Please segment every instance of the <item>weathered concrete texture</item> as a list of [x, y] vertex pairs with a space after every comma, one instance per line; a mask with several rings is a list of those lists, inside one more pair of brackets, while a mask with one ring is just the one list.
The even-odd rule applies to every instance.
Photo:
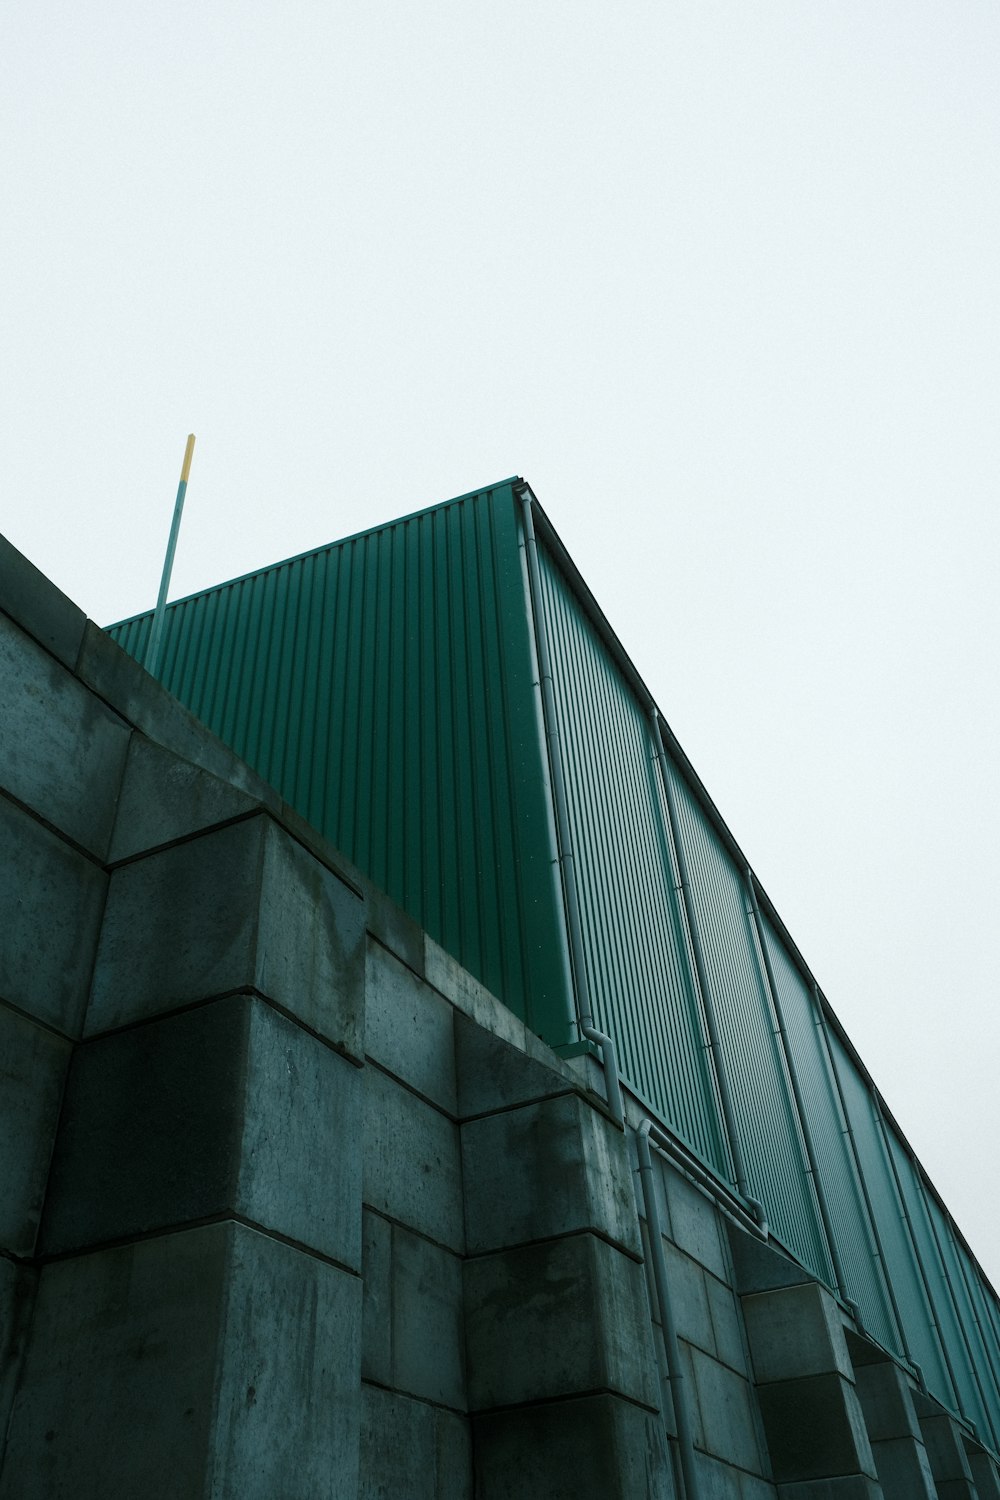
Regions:
[[836, 1372], [853, 1381], [854, 1373], [847, 1347], [839, 1308], [833, 1296], [816, 1282], [775, 1291], [744, 1296], [742, 1302], [754, 1369], [758, 1383]]
[[245, 815], [260, 805], [253, 796], [136, 733], [130, 745], [107, 859], [112, 864]]
[[4, 1185], [0, 1198], [0, 1248], [22, 1257], [32, 1256], [35, 1247], [64, 1082], [70, 1058], [71, 1043], [0, 1004], [0, 1180]]
[[38, 1274], [33, 1266], [20, 1264], [0, 1255], [0, 1470], [3, 1463], [3, 1442], [29, 1336]]
[[382, 1068], [398, 1077], [440, 1109], [455, 1116], [457, 1109], [455, 1070], [454, 1008], [376, 941], [368, 939], [365, 991], [365, 1050]]
[[902, 1370], [891, 1361], [884, 1360], [877, 1363], [859, 1363], [855, 1368], [856, 1386], [885, 1500], [937, 1500], [930, 1466], [920, 1431], [909, 1382]]
[[639, 1258], [641, 1247], [624, 1136], [599, 1112], [572, 1094], [470, 1121], [462, 1126], [462, 1154], [466, 1185], [466, 1228], [470, 1253], [489, 1251], [584, 1230], [594, 1230]]
[[107, 884], [106, 872], [14, 804], [0, 796], [0, 848], [4, 849], [0, 872], [0, 997], [71, 1037], [78, 1038], [89, 990]]
[[231, 1212], [283, 1234], [353, 1268], [360, 1264], [360, 1161], [355, 1142], [362, 1093], [359, 1068], [256, 998], [235, 996], [85, 1043], [73, 1059], [54, 1161], [43, 1239], [45, 1254], [60, 1253]]
[[465, 1348], [462, 1300], [462, 1262], [458, 1257], [399, 1226], [392, 1227], [392, 1382], [395, 1388], [463, 1411], [466, 1407]]
[[845, 1476], [834, 1478], [827, 1478], [777, 1485], [778, 1500], [883, 1500], [881, 1489], [877, 1481], [865, 1476]]
[[73, 675], [15, 627], [5, 615], [0, 615], [0, 699], [5, 707], [0, 729], [0, 786], [91, 853], [103, 858], [110, 837], [119, 783], [130, 734], [128, 725], [85, 689]]
[[465, 1119], [567, 1092], [568, 1083], [565, 1073], [525, 1055], [520, 1049], [477, 1024], [459, 1013], [454, 1020], [459, 1087], [459, 1109]]
[[457, 1126], [451, 1120], [371, 1064], [364, 1071], [364, 1202], [395, 1221], [411, 1226], [425, 1236], [460, 1254], [464, 1249], [462, 1198], [462, 1173]]
[[736, 1290], [742, 1294], [761, 1292], [807, 1283], [813, 1280], [804, 1269], [776, 1250], [761, 1242], [758, 1238], [727, 1220], [725, 1226], [731, 1254]]
[[704, 1193], [678, 1173], [661, 1163], [660, 1167], [666, 1192], [669, 1232], [671, 1238], [677, 1247], [720, 1279], [728, 1280], [730, 1274], [723, 1241], [722, 1219], [714, 1204]]
[[943, 1411], [933, 1412], [927, 1403], [921, 1403], [924, 1409], [918, 1410], [918, 1419], [939, 1500], [972, 1500], [976, 1493], [962, 1432], [952, 1417]]
[[760, 1477], [768, 1475], [771, 1467], [752, 1385], [725, 1365], [696, 1349], [682, 1344], [681, 1350], [696, 1445], [713, 1456]]
[[469, 1355], [469, 1400], [474, 1410], [605, 1389], [611, 1390], [656, 1409], [658, 1397], [648, 1311], [640, 1266], [612, 1246], [588, 1233], [502, 1252], [468, 1261], [465, 1267], [466, 1332]]
[[115, 870], [111, 878], [86, 1029], [89, 1036], [233, 989], [256, 987], [339, 1048], [360, 1059], [363, 1051], [364, 908], [355, 894], [269, 818], [260, 816], [208, 833]]
[[694, 1463], [699, 1489], [698, 1494], [699, 1500], [776, 1500], [777, 1491], [770, 1481], [736, 1468], [730, 1463], [721, 1461], [701, 1452], [695, 1452]]
[[468, 1419], [388, 1390], [366, 1384], [362, 1386], [361, 1474], [357, 1500], [452, 1500], [473, 1500], [473, 1482], [471, 1440]]
[[859, 1476], [875, 1479], [875, 1466], [861, 1411], [852, 1385], [840, 1375], [831, 1372], [758, 1386], [757, 1391], [774, 1477], [778, 1483], [796, 1480]]
[[247, 791], [274, 812], [282, 806], [276, 792], [157, 681], [151, 677], [98, 626], [89, 620], [85, 627], [76, 666], [77, 676], [93, 693], [115, 707], [119, 714], [148, 738], [237, 787]]
[[360, 1285], [356, 1278], [242, 1226], [224, 1223], [49, 1264], [40, 1279], [32, 1336], [12, 1417], [0, 1488], [3, 1500], [101, 1500], [111, 1495], [163, 1494], [165, 1479], [173, 1494], [225, 1500], [268, 1500], [282, 1492], [354, 1500], [357, 1482]]
[[0, 535], [0, 599], [3, 611], [15, 621], [54, 656], [71, 669], [75, 666], [86, 623], [86, 615], [4, 538]]
[[551, 1500], [675, 1500], [671, 1468], [660, 1419], [641, 1407], [613, 1395], [595, 1395], [568, 1401], [557, 1401], [511, 1411], [500, 1411], [473, 1417], [476, 1494], [486, 1500], [526, 1500], [529, 1496]]
[[966, 1440], [966, 1453], [976, 1490], [978, 1500], [1000, 1500], [1000, 1478], [996, 1464], [989, 1454]]

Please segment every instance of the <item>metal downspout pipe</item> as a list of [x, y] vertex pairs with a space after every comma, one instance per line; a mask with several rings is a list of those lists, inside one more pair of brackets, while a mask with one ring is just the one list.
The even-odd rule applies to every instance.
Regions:
[[807, 1163], [807, 1171], [812, 1181], [831, 1265], [840, 1297], [856, 1315], [858, 1309], [849, 1295], [833, 1229], [828, 1203], [816, 1159], [815, 1150], [794, 1058], [789, 1043], [782, 1004], [775, 980], [752, 871], [748, 865], [744, 874], [751, 905], [751, 912], [765, 971], [764, 975], [777, 1025], [776, 1036], [788, 1073]]
[[677, 1333], [669, 1291], [650, 1149], [650, 1137], [661, 1134], [651, 1120], [645, 1120], [636, 1135], [640, 1177], [648, 1235], [649, 1246], [664, 1346], [667, 1379], [670, 1385], [677, 1437], [677, 1445], [684, 1493], [683, 1500], [699, 1500], [699, 1488], [694, 1459], [694, 1445], [683, 1371], [680, 1359]]
[[541, 581], [532, 513], [530, 491], [520, 491], [522, 507], [530, 596], [538, 658], [543, 717], [552, 785], [557, 839], [557, 855], [560, 862], [579, 1028], [582, 1036], [600, 1047], [603, 1062], [608, 1105], [616, 1121], [624, 1127], [625, 1120], [615, 1045], [612, 1038], [595, 1027], [586, 966], [574, 866], [574, 858], [550, 656], [543, 612]]
[[698, 920], [693, 901], [684, 843], [681, 835], [675, 795], [666, 764], [666, 757], [656, 706], [651, 701], [647, 707], [653, 738], [655, 755], [665, 796], [671, 838], [677, 862], [681, 894], [691, 942], [697, 988], [700, 994], [719, 1093], [720, 1103], [738, 1191], [751, 1206], [760, 1223], [764, 1220], [764, 1208], [750, 1192], [739, 1134], [736, 1123], [731, 1089], [721, 1043]]

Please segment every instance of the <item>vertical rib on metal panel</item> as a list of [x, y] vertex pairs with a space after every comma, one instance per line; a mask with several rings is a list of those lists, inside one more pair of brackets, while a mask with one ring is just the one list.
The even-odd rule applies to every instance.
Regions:
[[788, 1047], [795, 1060], [801, 1090], [809, 1112], [818, 1172], [821, 1174], [846, 1283], [844, 1290], [867, 1317], [870, 1252], [863, 1205], [859, 1194], [821, 1036], [814, 996], [777, 936], [771, 923], [762, 915], [762, 925], [768, 942], [775, 982], [782, 1001]]
[[[545, 835], [544, 783], [533, 716], [531, 662], [513, 493], [508, 485], [405, 519], [179, 602], [168, 609], [162, 677], [166, 685], [441, 943], [539, 1032], [558, 1044], [571, 1039], [568, 1000], [557, 940], [558, 921]], [[149, 629], [147, 616], [111, 632], [134, 654], [140, 655]]]
[[658, 791], [645, 716], [543, 545], [538, 545], [543, 604], [550, 651], [574, 854], [574, 873], [583, 929], [588, 982], [597, 1025], [616, 1039], [623, 1076], [716, 1171], [726, 1171], [720, 1152], [716, 1102], [707, 1076], [697, 1010], [683, 960], [673, 873], [663, 851]]
[[773, 1029], [761, 983], [741, 872], [735, 869], [684, 780], [678, 774], [674, 780], [679, 814], [691, 872], [692, 894], [702, 930], [723, 1047], [731, 1063], [734, 1105], [752, 1188], [764, 1203], [774, 1230], [805, 1264], [825, 1275], [826, 1255], [817, 1232], [815, 1210], [801, 1169], [801, 1146], [792, 1114], [788, 1084], [776, 1052]]

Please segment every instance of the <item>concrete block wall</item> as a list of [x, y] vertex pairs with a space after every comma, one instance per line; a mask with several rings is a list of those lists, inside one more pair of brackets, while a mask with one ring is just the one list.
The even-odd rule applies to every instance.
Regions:
[[[636, 1185], [633, 1132], [643, 1114], [631, 1098], [627, 1132], [609, 1118], [594, 1058], [559, 1059], [14, 552], [0, 542], [0, 828], [7, 856], [0, 874], [0, 1146], [6, 1191], [0, 1198], [0, 1500], [156, 1495], [217, 1500], [581, 1500], [680, 1497], [675, 1420]], [[833, 1296], [777, 1251], [747, 1238], [677, 1164], [656, 1158], [656, 1192], [695, 1451], [698, 1500], [834, 1500], [1000, 1494], [993, 1457], [859, 1332]]]

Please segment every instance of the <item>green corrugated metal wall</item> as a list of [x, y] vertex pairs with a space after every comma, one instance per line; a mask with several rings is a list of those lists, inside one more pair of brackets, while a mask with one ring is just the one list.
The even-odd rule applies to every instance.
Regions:
[[[573, 1040], [556, 886], [549, 850], [547, 784], [538, 774], [538, 729], [532, 685], [532, 659], [515, 509], [509, 483], [313, 552], [177, 603], [168, 610], [161, 676], [166, 686], [470, 970], [554, 1044]], [[151, 621], [148, 614], [113, 628], [111, 634], [141, 660]]]
[[[169, 609], [161, 678], [174, 693], [534, 1029], [558, 1046], [577, 1037], [535, 649], [536, 623], [548, 636], [589, 987], [598, 1025], [616, 1038], [625, 1081], [721, 1179], [735, 1181], [705, 1025], [705, 998], [713, 1004], [749, 1186], [764, 1204], [774, 1233], [815, 1275], [836, 1284], [789, 1073], [795, 1071], [845, 1285], [870, 1336], [920, 1365], [933, 1395], [974, 1422], [982, 1440], [1000, 1445], [1000, 1305], [891, 1121], [885, 1122], [866, 1074], [821, 1009], [806, 968], [767, 901], [758, 938], [739, 850], [675, 743], [666, 758], [708, 971], [709, 997], [699, 994], [667, 807], [651, 740], [648, 696], [546, 521], [539, 542], [542, 620], [533, 622], [515, 480], [505, 482], [178, 602]], [[151, 621], [147, 614], [110, 630], [141, 661]]]

